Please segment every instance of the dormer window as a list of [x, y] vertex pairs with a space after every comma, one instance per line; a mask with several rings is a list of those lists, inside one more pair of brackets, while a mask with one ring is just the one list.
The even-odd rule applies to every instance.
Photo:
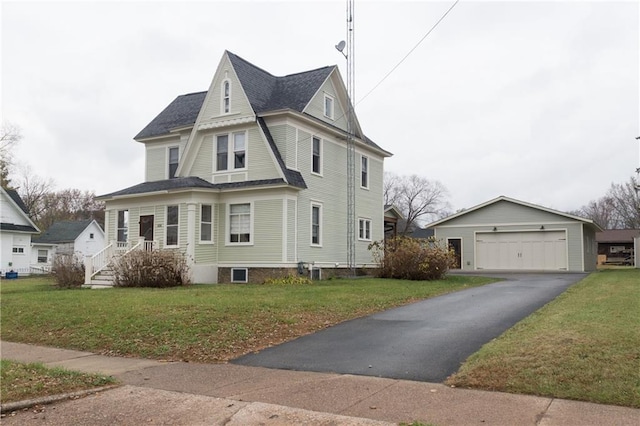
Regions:
[[229, 80], [225, 80], [222, 84], [222, 114], [226, 114], [230, 113], [230, 94], [231, 90], [230, 86], [230, 82]]
[[324, 114], [327, 118], [334, 119], [334, 98], [331, 96], [325, 93], [324, 98]]

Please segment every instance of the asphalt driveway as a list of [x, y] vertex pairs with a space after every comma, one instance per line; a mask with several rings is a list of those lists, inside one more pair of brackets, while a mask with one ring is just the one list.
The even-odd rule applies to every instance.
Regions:
[[441, 382], [458, 370], [461, 363], [484, 344], [497, 336], [556, 297], [587, 274], [541, 273], [537, 274], [490, 274], [506, 280], [434, 298], [369, 316], [345, 322], [319, 332], [233, 360], [235, 364], [281, 369], [361, 375], [432, 382]]

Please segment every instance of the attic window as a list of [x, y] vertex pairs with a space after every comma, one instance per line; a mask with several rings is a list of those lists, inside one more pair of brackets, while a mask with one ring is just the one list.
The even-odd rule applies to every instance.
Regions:
[[227, 115], [230, 111], [230, 82], [229, 80], [225, 80], [222, 84], [222, 113]]
[[90, 233], [89, 236], [90, 239], [94, 239], [94, 233]]
[[334, 98], [331, 96], [325, 93], [324, 98], [324, 114], [327, 118], [334, 119]]

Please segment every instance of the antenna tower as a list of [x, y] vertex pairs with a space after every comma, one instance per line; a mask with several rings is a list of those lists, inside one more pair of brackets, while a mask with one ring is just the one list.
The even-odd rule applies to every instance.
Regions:
[[346, 12], [347, 26], [347, 39], [346, 43], [347, 77], [348, 106], [347, 115], [347, 248], [348, 264], [352, 275], [355, 275], [356, 261], [356, 252], [355, 239], [356, 235], [355, 222], [356, 222], [355, 213], [356, 196], [355, 191], [355, 181], [356, 177], [355, 170], [355, 140], [354, 136], [355, 126], [355, 115], [353, 102], [355, 101], [355, 58], [354, 35], [354, 0], [347, 0], [347, 8]]

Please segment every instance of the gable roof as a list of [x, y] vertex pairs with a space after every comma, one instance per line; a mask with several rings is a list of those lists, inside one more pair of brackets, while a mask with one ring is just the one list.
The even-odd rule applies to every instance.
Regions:
[[596, 241], [599, 243], [633, 243], [634, 238], [640, 237], [640, 229], [611, 229], [596, 233]]
[[11, 231], [31, 233], [37, 233], [41, 232], [29, 216], [28, 208], [16, 190], [4, 188], [0, 188], [8, 197], [11, 203], [14, 207], [24, 218], [28, 224], [26, 225], [4, 222], [0, 223], [0, 230], [5, 231]]
[[72, 242], [95, 220], [89, 219], [85, 220], [77, 221], [60, 221], [53, 224], [41, 235], [33, 240], [33, 243], [50, 243], [55, 244]]
[[493, 204], [503, 201], [543, 211], [588, 224], [594, 227], [595, 231], [602, 231], [602, 228], [598, 224], [591, 220], [555, 210], [534, 204], [518, 200], [504, 196], [501, 196], [481, 204], [475, 206], [426, 225], [430, 228], [441, 225], [451, 220], [473, 212]]
[[[327, 66], [308, 71], [277, 77], [230, 52], [226, 51], [228, 57], [253, 110], [257, 114], [288, 109], [309, 115], [303, 112], [305, 108], [334, 70], [337, 72], [337, 66]], [[133, 138], [139, 140], [168, 134], [175, 129], [194, 125], [207, 95], [207, 91], [179, 95], [157, 116]], [[363, 135], [363, 143], [391, 155], [370, 139]], [[333, 127], [329, 122], [324, 124]]]

